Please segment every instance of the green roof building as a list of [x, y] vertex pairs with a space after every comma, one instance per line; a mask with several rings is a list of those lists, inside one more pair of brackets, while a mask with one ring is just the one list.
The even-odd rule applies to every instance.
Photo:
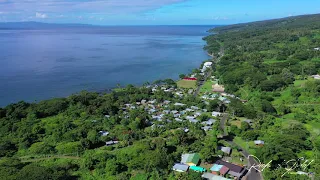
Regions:
[[182, 157], [181, 163], [188, 164], [186, 165], [192, 166], [196, 166], [198, 163], [200, 159], [200, 155], [197, 153], [193, 153], [195, 154], [183, 154]]

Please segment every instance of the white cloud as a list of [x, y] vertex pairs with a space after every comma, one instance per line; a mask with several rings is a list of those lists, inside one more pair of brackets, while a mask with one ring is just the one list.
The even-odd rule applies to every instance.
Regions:
[[41, 13], [36, 12], [36, 18], [39, 18], [44, 19], [48, 17], [47, 14]]

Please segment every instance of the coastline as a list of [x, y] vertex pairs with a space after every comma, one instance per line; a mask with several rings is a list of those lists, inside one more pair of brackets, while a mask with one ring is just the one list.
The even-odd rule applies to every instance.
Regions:
[[[82, 91], [95, 92], [99, 94], [106, 94], [110, 93], [115, 90], [119, 89], [119, 88], [116, 84], [114, 84], [110, 86], [112, 87], [103, 88], [99, 89], [89, 88], [80, 89], [79, 91], [75, 91], [69, 94], [67, 92], [65, 95], [59, 96], [52, 96], [48, 98], [44, 98], [41, 96], [40, 98], [35, 96], [36, 97], [35, 99], [27, 98], [9, 98], [4, 98], [3, 105], [2, 103], [0, 104], [0, 108], [4, 108], [11, 104], [16, 104], [20, 102], [21, 101], [31, 104], [37, 104], [41, 102], [41, 101], [45, 101], [58, 98], [66, 98], [74, 94], [78, 94]], [[199, 52], [200, 50], [202, 55], [199, 59], [197, 56], [195, 57], [197, 60], [193, 68], [188, 68], [181, 72], [181, 68], [180, 67], [180, 72], [187, 74], [191, 74], [192, 70], [201, 68], [200, 65], [205, 61], [212, 58], [213, 56], [211, 55], [205, 50], [200, 47]], [[171, 79], [176, 82], [180, 80], [179, 75], [178, 73], [175, 77], [171, 78], [170, 77], [166, 78], [156, 79], [153, 81], [149, 81], [141, 78], [142, 82], [138, 84], [132, 83], [129, 82], [128, 84], [124, 83], [120, 88], [125, 88], [126, 86], [131, 84], [135, 86], [136, 87], [145, 87], [145, 83], [148, 83], [153, 84], [154, 81], [160, 80]], [[204, 42], [202, 46], [206, 44], [206, 40], [203, 40]], [[204, 37], [208, 35], [203, 36]], [[202, 41], [201, 38], [200, 41]], [[8, 102], [10, 103], [5, 103]]]

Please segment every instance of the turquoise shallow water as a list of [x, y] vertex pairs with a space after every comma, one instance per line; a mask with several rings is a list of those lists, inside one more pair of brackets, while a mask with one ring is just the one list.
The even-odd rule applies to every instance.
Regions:
[[205, 44], [201, 37], [207, 35], [206, 31], [214, 26], [143, 26], [139, 27], [120, 27], [92, 28], [29, 30], [0, 30], [0, 107], [22, 100], [30, 102], [56, 97], [63, 97], [82, 90], [99, 91], [116, 87], [118, 83], [123, 86], [129, 84], [140, 85], [147, 81], [151, 82], [158, 79], [172, 78], [176, 80], [179, 74], [186, 73], [199, 66], [201, 62], [209, 58], [202, 49]]

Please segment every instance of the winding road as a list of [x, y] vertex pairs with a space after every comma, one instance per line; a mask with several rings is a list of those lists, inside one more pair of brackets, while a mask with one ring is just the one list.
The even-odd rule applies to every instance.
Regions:
[[[248, 164], [247, 166], [249, 170], [250, 168], [250, 167], [259, 165], [259, 163], [252, 157], [250, 156], [249, 158], [250, 153], [245, 150], [240, 146], [233, 141], [233, 139], [231, 140], [228, 139], [228, 134], [225, 127], [225, 124], [229, 116], [228, 114], [224, 114], [221, 119], [220, 122], [220, 128], [224, 131], [223, 136], [223, 140], [224, 138], [229, 145], [230, 143], [230, 146], [234, 146], [242, 148], [241, 149], [241, 153], [247, 160], [248, 158]], [[262, 176], [261, 172], [257, 171], [253, 168], [251, 168], [251, 169], [246, 175], [243, 179], [250, 180], [263, 180], [263, 176]]]

